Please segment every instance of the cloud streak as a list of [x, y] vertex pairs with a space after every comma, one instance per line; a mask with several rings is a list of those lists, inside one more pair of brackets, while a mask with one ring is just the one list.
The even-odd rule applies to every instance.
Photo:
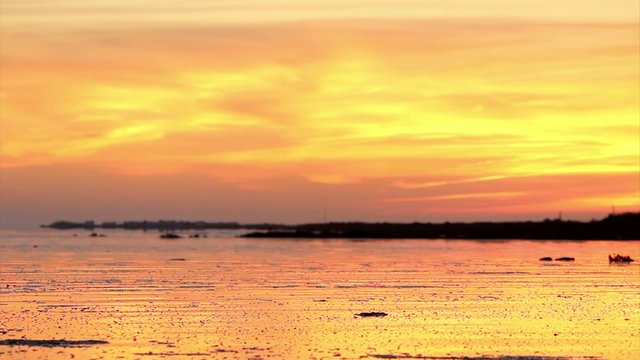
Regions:
[[[177, 20], [163, 30], [164, 19], [147, 28], [96, 26], [90, 31], [79, 32], [72, 21], [55, 33], [25, 27], [41, 10], [11, 2], [2, 2], [12, 21], [3, 22], [0, 76], [1, 136], [0, 169], [17, 180], [26, 168], [36, 173], [81, 164], [98, 173], [105, 172], [121, 180], [133, 177], [202, 177], [214, 184], [209, 191], [235, 193], [243, 206], [276, 206], [275, 191], [299, 208], [306, 190], [367, 205], [340, 205], [345, 218], [374, 214], [412, 219], [425, 214], [467, 212], [500, 214], [545, 212], [552, 208], [568, 208], [587, 214], [616, 202], [632, 208], [638, 189], [639, 148], [638, 23], [623, 16], [601, 17], [608, 21], [560, 21], [536, 12], [530, 20], [448, 17], [379, 20], [270, 22], [231, 25], [201, 24], [188, 26]], [[561, 183], [574, 188], [590, 183], [589, 191], [545, 192]], [[74, 2], [80, 12], [97, 8]], [[34, 201], [28, 196], [13, 203]], [[210, 6], [206, 1], [192, 6]]]

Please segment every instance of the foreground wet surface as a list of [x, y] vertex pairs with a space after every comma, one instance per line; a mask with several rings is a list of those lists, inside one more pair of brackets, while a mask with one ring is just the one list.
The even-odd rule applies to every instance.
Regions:
[[[2, 232], [0, 249], [0, 357], [20, 359], [148, 359], [152, 358], [289, 359], [391, 359], [476, 358], [528, 359], [575, 358], [640, 359], [640, 267], [637, 262], [629, 264], [608, 264], [608, 254], [618, 253], [640, 258], [640, 242], [601, 242], [397, 240], [381, 241], [242, 239], [229, 236], [195, 239], [161, 240], [156, 233], [112, 232], [105, 238], [88, 238], [84, 232]], [[573, 262], [538, 261], [544, 257], [575, 257]]]

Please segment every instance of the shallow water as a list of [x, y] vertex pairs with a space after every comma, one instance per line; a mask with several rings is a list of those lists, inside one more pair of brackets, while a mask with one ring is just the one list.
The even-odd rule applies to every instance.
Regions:
[[[490, 357], [601, 357], [609, 359], [640, 359], [640, 267], [637, 262], [625, 265], [609, 265], [607, 255], [615, 252], [640, 258], [640, 242], [600, 241], [596, 242], [395, 240], [381, 241], [251, 239], [234, 238], [235, 233], [210, 232], [206, 239], [161, 240], [156, 233], [113, 231], [105, 238], [89, 238], [84, 231], [5, 232], [0, 233], [0, 339], [53, 340], [103, 340], [109, 343], [83, 346], [0, 346], [0, 357], [23, 359], [82, 359], [219, 358], [350, 359], [369, 358]], [[576, 262], [539, 262], [542, 256], [573, 256]], [[386, 312], [385, 317], [358, 317], [359, 312]]]

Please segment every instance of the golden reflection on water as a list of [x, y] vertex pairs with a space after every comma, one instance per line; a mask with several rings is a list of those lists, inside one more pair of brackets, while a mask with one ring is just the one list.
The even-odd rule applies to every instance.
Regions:
[[[491, 242], [427, 240], [362, 241], [332, 240], [291, 240], [223, 238], [160, 240], [155, 233], [113, 232], [106, 238], [73, 237], [71, 232], [3, 232], [0, 245], [0, 339], [29, 339], [106, 340], [110, 344], [85, 347], [52, 347], [0, 346], [0, 357], [20, 359], [161, 358], [272, 358], [299, 359], [320, 358], [353, 359], [392, 355], [417, 358], [431, 356], [530, 356], [603, 357], [609, 359], [640, 359], [640, 267], [637, 262], [629, 265], [609, 265], [607, 254], [620, 253], [640, 259], [640, 242], [549, 242], [519, 241]], [[577, 261], [570, 263], [537, 261], [542, 256], [574, 256]], [[382, 311], [389, 315], [381, 318], [361, 318], [353, 315], [367, 311]]]

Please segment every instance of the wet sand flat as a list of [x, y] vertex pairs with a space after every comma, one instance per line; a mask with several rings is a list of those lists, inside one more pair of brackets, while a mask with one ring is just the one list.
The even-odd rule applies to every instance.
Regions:
[[[108, 237], [96, 239], [78, 231], [1, 232], [0, 237], [0, 358], [23, 359], [98, 359], [205, 358], [348, 359], [493, 358], [498, 357], [640, 359], [640, 267], [638, 263], [609, 265], [607, 254], [619, 253], [640, 258], [640, 242], [484, 241], [401, 240], [370, 241], [265, 239], [234, 238], [231, 233], [200, 239], [161, 240], [156, 233], [128, 232], [107, 232]], [[8, 343], [14, 340], [66, 340], [56, 344]], [[576, 258], [573, 262], [537, 261], [543, 256]], [[364, 313], [385, 313], [385, 316], [360, 316]]]

